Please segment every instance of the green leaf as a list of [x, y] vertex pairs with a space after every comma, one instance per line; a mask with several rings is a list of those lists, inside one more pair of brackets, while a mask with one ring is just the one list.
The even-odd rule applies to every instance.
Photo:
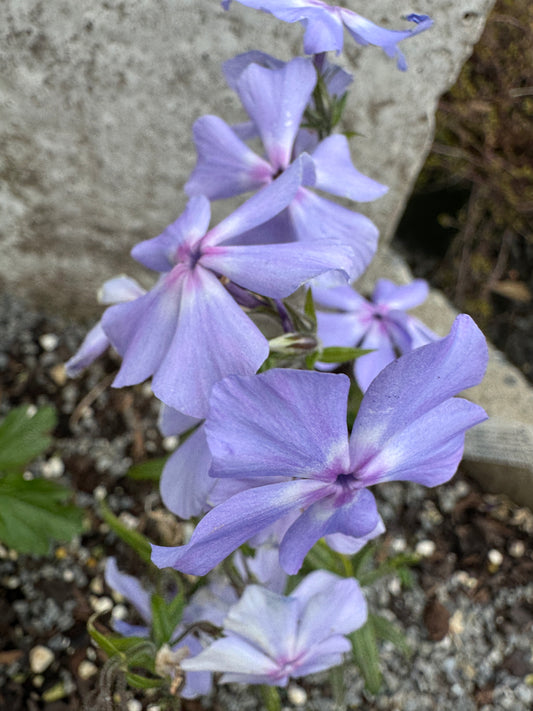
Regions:
[[347, 91], [339, 98], [335, 97], [332, 110], [331, 117], [331, 124], [334, 128], [340, 121], [345, 108], [348, 96]]
[[29, 462], [48, 448], [52, 440], [50, 433], [54, 428], [57, 422], [56, 413], [54, 407], [42, 407], [33, 414], [31, 408], [26, 406], [21, 406], [11, 411], [0, 424], [0, 470], [7, 472], [18, 472]]
[[158, 678], [150, 678], [131, 672], [126, 672], [126, 680], [129, 685], [134, 688], [144, 690], [152, 689], [156, 688], [160, 688], [167, 684], [166, 680]]
[[412, 654], [412, 650], [408, 643], [404, 634], [400, 628], [384, 617], [377, 615], [369, 614], [369, 618], [371, 618], [376, 637], [383, 640], [391, 642], [408, 660]]
[[39, 555], [48, 554], [52, 541], [68, 541], [81, 532], [83, 527], [83, 512], [75, 506], [65, 503], [72, 493], [68, 489], [54, 482], [42, 479], [25, 480], [21, 474], [8, 474], [0, 479], [0, 541], [21, 553], [31, 553]]
[[169, 457], [164, 457], [151, 459], [132, 466], [127, 472], [127, 476], [135, 480], [142, 481], [146, 480], [155, 482], [159, 481], [164, 467]]
[[89, 620], [87, 624], [87, 629], [91, 637], [102, 650], [110, 657], [118, 656], [122, 660], [123, 666], [128, 668], [135, 667], [145, 668], [147, 671], [154, 672], [155, 662], [155, 646], [146, 638], [134, 636], [130, 637], [124, 637], [114, 634], [105, 635], [95, 627], [94, 622], [98, 615], [94, 614]]
[[325, 363], [339, 363], [353, 360], [366, 354], [372, 352], [372, 349], [364, 349], [344, 347], [327, 347], [320, 352], [317, 359]]
[[152, 633], [157, 649], [163, 645], [170, 642], [177, 627], [182, 617], [185, 601], [182, 595], [178, 594], [169, 602], [162, 596], [154, 593], [151, 597], [152, 621]]
[[138, 554], [143, 561], [151, 564], [151, 546], [149, 541], [144, 535], [137, 531], [129, 528], [117, 517], [113, 514], [105, 502], [100, 502], [100, 512], [103, 519], [118, 536]]
[[371, 693], [375, 694], [379, 691], [382, 682], [382, 678], [379, 661], [379, 654], [372, 617], [370, 615], [364, 626], [349, 635], [352, 645], [352, 652], [354, 661], [359, 668], [365, 681], [365, 686]]
[[310, 325], [313, 331], [316, 332], [317, 325], [317, 321], [316, 312], [314, 301], [311, 289], [308, 289], [306, 293], [304, 308], [304, 312], [310, 322]]

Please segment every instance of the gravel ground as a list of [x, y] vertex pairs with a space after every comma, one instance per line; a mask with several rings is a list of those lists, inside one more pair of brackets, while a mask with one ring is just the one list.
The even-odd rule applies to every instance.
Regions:
[[[17, 555], [0, 544], [0, 711], [75, 711], [110, 707], [90, 700], [103, 685], [104, 656], [92, 646], [85, 625], [94, 611], [121, 618], [131, 611], [104, 586], [103, 573], [105, 557], [114, 553], [129, 570], [136, 569], [133, 556], [98, 517], [98, 501], [105, 495], [112, 510], [157, 542], [170, 544], [180, 536], [179, 526], [165, 511], [151, 486], [128, 479], [125, 474], [132, 463], [163, 454], [169, 443], [162, 441], [156, 427], [157, 406], [146, 385], [115, 392], [108, 387], [118, 362], [109, 354], [76, 381], [66, 381], [61, 365], [74, 351], [84, 335], [84, 330], [31, 312], [15, 299], [0, 296], [0, 417], [19, 404], [54, 404], [60, 414], [53, 448], [31, 467], [32, 472], [73, 486], [76, 502], [86, 511], [87, 532], [73, 543], [55, 546], [49, 558]], [[527, 711], [533, 707], [533, 515], [502, 498], [482, 494], [474, 484], [459, 473], [453, 482], [434, 491], [396, 483], [380, 487], [380, 510], [388, 526], [383, 549], [391, 551], [418, 551], [423, 557], [414, 570], [414, 586], [405, 590], [393, 576], [365, 590], [373, 611], [389, 617], [402, 627], [414, 652], [408, 662], [388, 642], [381, 645], [384, 685], [377, 697], [367, 693], [355, 668], [345, 670], [347, 710], [422, 711], [433, 709], [460, 711]], [[291, 687], [283, 697], [285, 707], [334, 711], [327, 675], [318, 675]], [[215, 698], [183, 704], [185, 711], [208, 709], [250, 711], [261, 707], [254, 693], [234, 685], [220, 688]], [[122, 694], [122, 707], [128, 711], [157, 710], [156, 699]]]

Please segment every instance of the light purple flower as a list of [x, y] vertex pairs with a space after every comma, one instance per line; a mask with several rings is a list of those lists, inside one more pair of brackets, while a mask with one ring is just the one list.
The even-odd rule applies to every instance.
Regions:
[[[317, 307], [318, 334], [324, 347], [335, 346], [357, 347], [374, 351], [355, 360], [354, 373], [359, 386], [364, 392], [378, 373], [398, 356], [438, 339], [437, 335], [416, 318], [407, 314], [406, 310], [419, 305], [426, 299], [429, 291], [427, 283], [419, 278], [408, 285], [399, 286], [386, 279], [379, 279], [369, 302], [347, 285], [331, 289], [313, 288], [313, 294]], [[320, 305], [337, 311], [320, 311]]]
[[[100, 320], [95, 325], [87, 334], [79, 349], [65, 364], [65, 372], [70, 377], [75, 377], [106, 351], [110, 343], [103, 329]], [[105, 282], [99, 292], [98, 301], [103, 304], [112, 304], [130, 301], [144, 294], [145, 290], [133, 279], [124, 275], [121, 275]]]
[[480, 406], [453, 395], [480, 382], [486, 367], [488, 356], [484, 336], [467, 315], [458, 316], [448, 337], [406, 354], [386, 367], [372, 382], [363, 399], [349, 438], [345, 414], [350, 380], [344, 375], [275, 369], [253, 377], [230, 377], [214, 386], [205, 430], [213, 459], [211, 475], [222, 478], [272, 477], [274, 483], [241, 491], [211, 510], [199, 523], [187, 545], [173, 548], [153, 546], [152, 561], [160, 567], [174, 567], [184, 572], [203, 575], [243, 543], [286, 516], [296, 513], [298, 517], [285, 533], [280, 546], [280, 566], [291, 575], [298, 571], [307, 552], [322, 537], [338, 533], [358, 539], [369, 535], [380, 524], [375, 500], [368, 487], [391, 480], [408, 480], [432, 487], [452, 477], [462, 456], [465, 431], [487, 417]]
[[336, 235], [353, 247], [357, 275], [362, 273], [374, 255], [377, 246], [378, 230], [369, 219], [311, 191], [307, 187], [314, 187], [337, 196], [360, 202], [370, 201], [382, 196], [388, 188], [356, 170], [352, 163], [347, 138], [342, 135], [331, 135], [319, 143], [312, 132], [300, 130], [300, 123], [316, 82], [316, 72], [311, 60], [297, 58], [276, 69], [250, 64], [242, 71], [239, 64], [229, 72], [244, 106], [260, 136], [266, 152], [265, 159], [254, 153], [229, 125], [216, 116], [203, 116], [194, 123], [193, 132], [198, 154], [197, 164], [184, 188], [189, 195], [203, 194], [212, 200], [230, 197], [250, 191], [263, 191], [276, 177], [289, 169], [302, 150], [309, 152], [313, 168], [305, 177], [303, 184], [288, 202], [287, 208], [274, 219], [247, 233], [243, 238], [248, 242], [290, 242], [297, 240], [333, 239]]
[[216, 641], [194, 658], [183, 662], [184, 670], [223, 672], [221, 683], [236, 682], [277, 686], [286, 686], [290, 678], [298, 678], [342, 663], [344, 654], [350, 650], [351, 644], [345, 636], [363, 625], [367, 617], [366, 603], [356, 580], [344, 579], [325, 571], [316, 571], [306, 577], [290, 595], [285, 597], [257, 585], [248, 586], [237, 604], [230, 609], [224, 624], [224, 637]]
[[[398, 68], [403, 71], [408, 68], [404, 55], [398, 47], [398, 43], [431, 27], [433, 22], [427, 15], [411, 14], [404, 18], [409, 21], [416, 25], [408, 30], [401, 31], [385, 29], [347, 8], [331, 5], [321, 0], [236, 0], [243, 5], [270, 13], [278, 19], [289, 23], [300, 22], [305, 27], [304, 42], [304, 50], [306, 54], [316, 54], [334, 50], [339, 54], [343, 47], [343, 28], [345, 27], [356, 42], [361, 45], [374, 45], [382, 48], [389, 57], [396, 58]], [[222, 0], [222, 5], [227, 11], [232, 0]]]
[[268, 341], [223, 286], [225, 282], [234, 282], [239, 286], [269, 297], [282, 298], [292, 294], [303, 282], [330, 270], [338, 270], [347, 278], [354, 274], [354, 260], [351, 248], [341, 240], [329, 241], [327, 253], [319, 240], [303, 244], [259, 245], [247, 246], [223, 244], [271, 218], [291, 201], [310, 165], [305, 154], [265, 189], [251, 198], [215, 227], [209, 229], [210, 206], [206, 196], [196, 196], [190, 200], [184, 213], [159, 236], [136, 245], [131, 255], [148, 268], [162, 273], [159, 280], [149, 292], [131, 302], [112, 306], [103, 314], [102, 323], [106, 336], [124, 359], [113, 385], [117, 387], [139, 383], [151, 376], [153, 393], [165, 403], [189, 416], [204, 417], [207, 409], [207, 401], [212, 385], [228, 374], [253, 374], [268, 355]]

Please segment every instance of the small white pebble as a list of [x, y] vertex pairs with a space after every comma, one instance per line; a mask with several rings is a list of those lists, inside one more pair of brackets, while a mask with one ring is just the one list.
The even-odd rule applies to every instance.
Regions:
[[174, 450], [177, 446], [180, 439], [176, 436], [168, 436], [163, 439], [162, 444], [164, 449], [169, 452]]
[[400, 594], [401, 592], [401, 583], [399, 579], [400, 578], [394, 577], [388, 582], [388, 589], [391, 594], [396, 596]]
[[121, 604], [118, 604], [113, 607], [111, 615], [114, 620], [123, 620], [128, 616], [128, 611], [125, 605]]
[[20, 583], [20, 578], [14, 575], [13, 576], [9, 576], [3, 579], [2, 582], [5, 587], [9, 589], [16, 589], [19, 587]]
[[63, 572], [62, 576], [64, 581], [68, 583], [73, 581], [75, 576], [74, 577], [74, 572], [70, 569], [65, 569]]
[[125, 511], [120, 513], [119, 518], [122, 523], [130, 530], [135, 530], [139, 523], [139, 519], [130, 513]]
[[90, 596], [89, 600], [91, 605], [95, 612], [102, 614], [108, 612], [112, 609], [113, 605], [112, 601], [109, 597], [105, 596], [102, 597]]
[[51, 664], [54, 659], [54, 653], [48, 648], [42, 645], [38, 645], [31, 649], [29, 655], [29, 660], [31, 671], [35, 674], [40, 674], [46, 670]]
[[405, 538], [401, 537], [397, 537], [392, 540], [391, 547], [394, 552], [399, 553], [403, 552], [406, 550], [407, 544]]
[[141, 392], [143, 396], [143, 397], [150, 398], [152, 397], [153, 393], [150, 383], [145, 383], [141, 388]]
[[464, 630], [464, 621], [463, 614], [461, 610], [456, 610], [451, 617], [449, 623], [449, 629], [451, 633], [458, 635], [462, 634]]
[[23, 479], [26, 481], [30, 481], [34, 479], [34, 474], [30, 471], [26, 470], [23, 474]]
[[136, 699], [129, 699], [127, 703], [127, 710], [130, 711], [142, 711], [142, 703]]
[[33, 686], [37, 688], [41, 688], [44, 682], [44, 676], [40, 675], [36, 675], [32, 680], [32, 682]]
[[60, 457], [56, 456], [53, 456], [45, 462], [42, 466], [42, 472], [44, 477], [48, 479], [55, 479], [61, 477], [64, 472], [65, 468], [64, 464]]
[[147, 707], [147, 711], [162, 711], [162, 707], [159, 705], [150, 705]]
[[102, 485], [99, 485], [94, 489], [93, 493], [94, 497], [97, 501], [102, 501], [107, 496], [107, 492], [106, 488]]
[[289, 700], [293, 705], [298, 706], [303, 706], [307, 702], [308, 698], [306, 691], [300, 687], [295, 684], [291, 684], [287, 690], [287, 696]]
[[4, 559], [8, 557], [8, 551], [1, 543], [0, 545], [0, 559]]
[[102, 595], [104, 591], [104, 587], [103, 580], [100, 576], [95, 576], [91, 581], [89, 586], [92, 593], [96, 595]]
[[59, 339], [57, 335], [52, 333], [47, 333], [40, 336], [39, 341], [40, 345], [45, 351], [50, 352], [56, 349], [59, 342]]
[[13, 549], [10, 549], [8, 552], [8, 558], [12, 561], [17, 561], [19, 556], [17, 552]]
[[89, 660], [94, 661], [96, 660], [97, 656], [96, 650], [92, 647], [88, 647], [86, 651], [86, 655]]
[[434, 553], [436, 549], [436, 544], [431, 540], [422, 540], [417, 543], [415, 550], [417, 554], [423, 557], [427, 558], [431, 557]]
[[98, 668], [96, 666], [92, 661], [86, 659], [81, 661], [78, 667], [78, 675], [82, 680], [86, 680], [93, 676], [98, 672]]
[[491, 549], [488, 553], [488, 558], [490, 565], [496, 568], [502, 564], [503, 560], [503, 556], [501, 552], [496, 549]]
[[29, 405], [26, 411], [26, 417], [31, 418], [37, 413], [38, 409], [35, 405], [31, 404], [32, 405]]
[[513, 540], [509, 545], [509, 554], [513, 557], [518, 558], [522, 557], [525, 553], [525, 543], [521, 540]]

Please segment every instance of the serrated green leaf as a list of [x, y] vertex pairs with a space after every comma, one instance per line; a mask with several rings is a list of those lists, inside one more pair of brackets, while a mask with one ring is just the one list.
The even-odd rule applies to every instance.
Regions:
[[370, 616], [364, 626], [349, 635], [352, 645], [352, 653], [354, 661], [359, 668], [365, 681], [365, 686], [371, 693], [375, 694], [379, 691], [382, 682], [382, 678], [379, 661], [379, 654], [373, 622]]
[[138, 554], [143, 561], [151, 564], [151, 546], [149, 541], [144, 535], [137, 531], [129, 528], [117, 517], [111, 511], [105, 502], [100, 502], [100, 512], [103, 519], [118, 536]]
[[369, 618], [371, 618], [375, 634], [378, 639], [389, 641], [408, 659], [412, 656], [412, 650], [407, 642], [405, 635], [398, 626], [394, 624], [384, 617], [373, 614], [369, 614]]
[[305, 559], [304, 563], [306, 570], [315, 570], [324, 569], [342, 576], [345, 572], [344, 566], [341, 558], [321, 540], [314, 545], [308, 553]]
[[151, 459], [132, 466], [127, 472], [127, 476], [135, 480], [142, 481], [149, 481], [158, 482], [161, 477], [163, 469], [169, 457], [164, 457]]
[[185, 602], [182, 595], [178, 594], [169, 602], [162, 596], [156, 593], [151, 596], [152, 622], [152, 634], [157, 648], [170, 642], [181, 619], [183, 612]]
[[58, 422], [54, 407], [41, 407], [32, 415], [30, 407], [22, 406], [11, 411], [0, 424], [0, 471], [9, 472], [18, 472], [33, 459], [47, 449], [50, 445], [52, 440], [50, 433]]
[[81, 532], [83, 527], [83, 515], [81, 510], [75, 506], [65, 503], [71, 494], [67, 488], [56, 483], [42, 479], [25, 480], [21, 474], [8, 474], [0, 479], [0, 541], [21, 553], [30, 553], [38, 555], [48, 554], [52, 541], [68, 541]]
[[364, 349], [344, 347], [327, 347], [320, 352], [317, 359], [325, 363], [340, 363], [350, 361], [369, 353], [372, 352], [372, 349]]

